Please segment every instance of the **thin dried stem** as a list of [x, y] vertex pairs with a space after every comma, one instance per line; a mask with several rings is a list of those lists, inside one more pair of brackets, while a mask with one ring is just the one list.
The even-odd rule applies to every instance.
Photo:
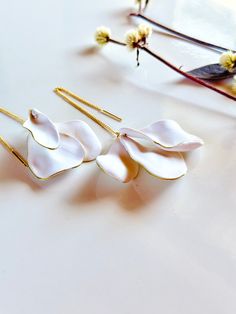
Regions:
[[145, 3], [143, 10], [143, 13], [145, 11], [148, 5], [149, 1], [150, 0], [146, 0]]
[[131, 13], [130, 16], [137, 17], [138, 17], [170, 33], [177, 36], [187, 40], [191, 42], [193, 42], [199, 45], [204, 46], [208, 48], [214, 49], [217, 52], [221, 53], [229, 50], [233, 52], [236, 52], [236, 51], [231, 49], [214, 44], [201, 40], [185, 34], [181, 32], [177, 31], [158, 22], [157, 21], [150, 18], [140, 12], [136, 13]]
[[140, 49], [141, 49], [157, 59], [167, 66], [172, 69], [176, 72], [189, 79], [194, 82], [206, 87], [222, 95], [235, 101], [236, 101], [236, 97], [221, 90], [208, 83], [205, 81], [193, 76], [188, 73], [183, 71], [179, 68], [175, 66], [163, 58], [146, 47], [140, 47]]
[[223, 91], [223, 90], [217, 88], [203, 80], [193, 76], [190, 74], [182, 70], [160, 56], [154, 52], [150, 50], [147, 46], [148, 45], [137, 45], [137, 49], [140, 49], [146, 52], [150, 55], [157, 59], [170, 68], [176, 72], [189, 79], [194, 82], [199, 84], [211, 90], [215, 91], [215, 92], [224, 96], [232, 100], [236, 101], [236, 97]]
[[126, 44], [120, 41], [110, 38], [109, 39], [108, 41], [115, 44], [123, 46], [126, 46]]

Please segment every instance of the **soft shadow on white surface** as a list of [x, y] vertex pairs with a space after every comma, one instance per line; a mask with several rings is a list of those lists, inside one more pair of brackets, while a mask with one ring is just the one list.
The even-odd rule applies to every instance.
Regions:
[[18, 160], [13, 157], [6, 157], [4, 156], [1, 160], [1, 164], [5, 166], [1, 168], [0, 175], [0, 183], [4, 183], [3, 182], [7, 184], [11, 183], [20, 182], [29, 186], [32, 190], [36, 191], [41, 189], [41, 186], [33, 179], [31, 174], [28, 168], [21, 164]]
[[[236, 117], [236, 111], [235, 102], [204, 87], [180, 76], [176, 76], [176, 73], [164, 66], [157, 60], [152, 58], [147, 60], [147, 56], [143, 54], [140, 58], [141, 65], [138, 69], [135, 65], [135, 56], [131, 53], [127, 52], [124, 47], [107, 47], [97, 50], [94, 46], [88, 47], [78, 51], [78, 57], [82, 55], [89, 60], [99, 60], [104, 66], [99, 65], [93, 69], [93, 81], [104, 82], [104, 84], [124, 84], [132, 86], [146, 93], [148, 98], [152, 95], [158, 99], [166, 97], [175, 99], [180, 102], [189, 102], [193, 106], [200, 107], [206, 110], [209, 110]], [[214, 85], [230, 93], [232, 93], [231, 89], [232, 79], [231, 79], [221, 81], [212, 83]], [[124, 48], [123, 54], [127, 54], [127, 60], [122, 59], [122, 61], [119, 60], [119, 52], [120, 54]], [[192, 67], [188, 65], [188, 69], [184, 64], [184, 70], [190, 70]], [[188, 95], [193, 93], [199, 94], [197, 98], [195, 94], [192, 98]], [[151, 71], [150, 66], [152, 66], [154, 71]], [[163, 69], [167, 72], [162, 73]], [[203, 66], [208, 63], [202, 63]], [[162, 76], [159, 75], [161, 70]], [[214, 63], [213, 61], [209, 63]]]
[[118, 204], [122, 208], [129, 211], [135, 212], [146, 208], [146, 205], [151, 205], [153, 201], [158, 203], [158, 199], [161, 199], [165, 191], [176, 186], [181, 179], [172, 181], [162, 180], [149, 175], [145, 170], [141, 169], [137, 178], [131, 182], [126, 184], [119, 182], [102, 172], [99, 168], [95, 168], [93, 172], [83, 180], [83, 184], [81, 184], [79, 190], [77, 191], [70, 197], [69, 202], [81, 209], [81, 205], [85, 204], [94, 203], [94, 205], [104, 199], [108, 199]]
[[27, 185], [30, 189], [36, 193], [39, 193], [45, 191], [49, 188], [56, 184], [62, 183], [66, 178], [70, 176], [74, 169], [69, 170], [65, 172], [59, 174], [47, 180], [41, 180], [35, 177], [31, 172], [29, 168], [24, 166], [20, 161], [13, 156], [6, 156], [1, 157], [1, 164], [5, 166], [0, 170], [0, 184], [15, 184], [15, 183], [19, 184], [21, 183]]

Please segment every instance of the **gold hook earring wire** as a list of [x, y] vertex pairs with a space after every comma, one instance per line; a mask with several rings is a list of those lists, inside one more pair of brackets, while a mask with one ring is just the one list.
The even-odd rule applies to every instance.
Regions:
[[27, 160], [16, 150], [4, 139], [0, 135], [0, 142], [2, 145], [4, 147], [18, 159], [24, 166], [29, 167]]
[[[62, 87], [57, 87], [55, 90], [55, 91], [63, 93], [66, 95], [67, 95], [90, 107], [107, 116], [119, 122], [123, 121], [122, 120], [122, 118], [100, 107], [99, 106], [92, 103], [88, 101], [74, 93], [70, 91], [69, 90]], [[77, 104], [74, 104], [74, 107], [77, 108]]]
[[[4, 147], [20, 161], [24, 166], [28, 167], [28, 163], [26, 159], [15, 149], [4, 139], [0, 135], [0, 142], [2, 145]], [[0, 108], [0, 112], [9, 117], [17, 122], [21, 124], [24, 124], [25, 120], [19, 116], [1, 107]]]
[[17, 122], [21, 124], [24, 124], [25, 120], [19, 116], [1, 107], [0, 108], [0, 112], [9, 117]]
[[[70, 95], [70, 91], [68, 94], [68, 90], [66, 93], [64, 88], [55, 88], [54, 91], [55, 93], [68, 103], [77, 109], [82, 113], [99, 125], [107, 131], [116, 137], [119, 136], [119, 132], [116, 131], [111, 128], [111, 127], [100, 120], [87, 110], [76, 103], [64, 94]], [[77, 98], [76, 98], [77, 100], [79, 99]]]

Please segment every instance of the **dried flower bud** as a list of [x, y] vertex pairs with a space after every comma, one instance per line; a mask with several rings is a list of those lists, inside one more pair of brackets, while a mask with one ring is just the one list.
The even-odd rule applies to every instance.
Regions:
[[230, 51], [223, 53], [220, 58], [219, 62], [222, 67], [226, 69], [230, 72], [232, 72], [236, 66], [236, 53], [231, 52], [233, 51]]
[[127, 32], [125, 38], [125, 42], [127, 46], [130, 50], [132, 50], [136, 48], [138, 43], [140, 40], [139, 32], [136, 30], [131, 30]]
[[141, 40], [144, 40], [151, 36], [152, 32], [152, 27], [147, 24], [143, 23], [144, 24], [140, 24], [138, 27], [138, 32]]
[[102, 46], [108, 43], [111, 36], [111, 32], [109, 28], [102, 26], [96, 29], [95, 35], [95, 39], [98, 44]]

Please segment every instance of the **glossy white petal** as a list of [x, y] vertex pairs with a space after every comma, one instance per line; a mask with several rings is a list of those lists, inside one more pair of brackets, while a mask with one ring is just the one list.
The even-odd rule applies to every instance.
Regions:
[[48, 149], [40, 145], [35, 141], [30, 134], [28, 137], [28, 157], [27, 159], [31, 170], [35, 176], [41, 179], [47, 179], [52, 176], [56, 174], [65, 170], [71, 169], [78, 166], [83, 162], [84, 156], [84, 151], [82, 145], [76, 140], [72, 137], [65, 135], [61, 135], [60, 145], [57, 149], [53, 150]]
[[101, 152], [101, 148], [102, 150], [101, 144], [98, 138], [95, 133], [88, 124], [83, 121], [79, 120], [73, 120], [75, 121], [70, 121], [62, 123], [57, 123], [56, 125], [60, 133], [66, 134], [73, 137], [79, 141], [83, 146], [85, 151], [85, 156], [84, 161], [90, 161], [96, 159], [96, 158]]
[[203, 145], [202, 139], [183, 130], [178, 123], [172, 120], [162, 120], [148, 126], [141, 130], [144, 134], [148, 136], [157, 144], [161, 145], [163, 149], [173, 151], [190, 151], [199, 147]]
[[30, 131], [35, 141], [41, 145], [50, 149], [55, 149], [59, 146], [60, 140], [59, 132], [58, 131], [56, 127], [53, 123], [46, 115], [35, 109], [31, 109], [30, 112], [29, 118], [27, 119], [23, 125], [24, 127]]
[[180, 153], [173, 152], [169, 152], [162, 150], [158, 148], [151, 149], [146, 147], [142, 145], [130, 138], [125, 136], [121, 136], [120, 140], [132, 159], [134, 160], [142, 166], [151, 174], [159, 178], [171, 180], [172, 179], [176, 179], [182, 176], [187, 173], [187, 168], [184, 159]]
[[121, 128], [119, 131], [121, 135], [127, 136], [133, 138], [146, 140], [150, 142], [154, 142], [153, 141], [149, 136], [142, 132], [142, 131], [131, 128], [124, 127], [126, 128]]
[[139, 171], [139, 166], [136, 162], [132, 160], [127, 152], [124, 148], [119, 139], [117, 139], [112, 145], [108, 153], [105, 155], [98, 156], [96, 160], [98, 165], [104, 172], [118, 180], [125, 183], [129, 182], [137, 176]]
[[161, 120], [148, 126], [141, 130], [137, 130], [130, 128], [123, 128], [119, 131], [122, 135], [126, 135], [132, 138], [140, 139], [150, 141], [157, 145], [162, 149], [169, 151], [190, 151], [199, 147], [203, 145], [203, 141], [198, 137], [186, 132], [180, 127], [178, 123], [172, 120]]

